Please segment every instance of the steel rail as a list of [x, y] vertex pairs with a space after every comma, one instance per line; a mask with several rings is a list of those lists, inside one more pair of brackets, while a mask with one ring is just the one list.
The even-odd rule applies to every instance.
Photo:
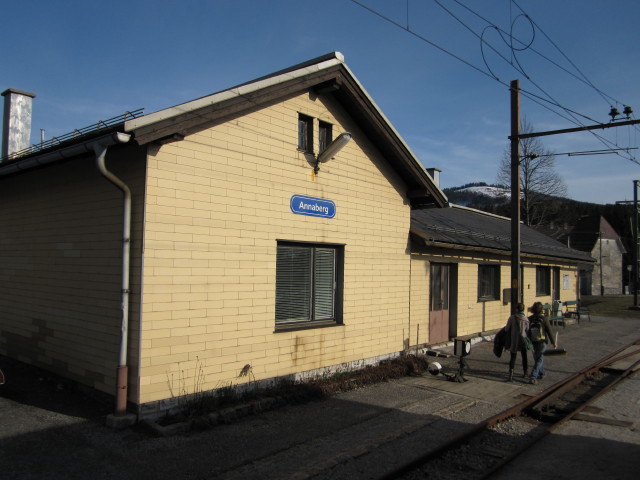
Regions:
[[[617, 384], [632, 373], [640, 364], [640, 360], [638, 360], [615, 379], [579, 405], [579, 406], [559, 420], [547, 426], [537, 435], [528, 442], [522, 445], [517, 449], [494, 465], [479, 478], [484, 480], [489, 478], [530, 448], [551, 433], [555, 431], [580, 413], [595, 400], [609, 391]], [[630, 354], [623, 357], [638, 354], [640, 351], [635, 351]]]
[[[449, 451], [454, 449], [496, 424], [521, 413], [535, 405], [551, 398], [555, 398], [555, 393], [559, 391], [564, 394], [564, 386], [568, 384], [576, 385], [580, 383], [586, 375], [605, 366], [640, 352], [636, 350], [629, 354], [616, 358], [616, 356], [635, 345], [640, 345], [640, 338], [634, 342], [624, 346], [605, 356], [577, 372], [551, 386], [543, 391], [489, 418], [482, 421], [448, 441], [401, 465], [381, 476], [377, 480], [388, 480], [397, 478], [414, 470]], [[527, 449], [550, 433], [551, 424], [547, 429], [508, 455], [485, 473], [481, 478], [485, 479], [512, 461]], [[617, 379], [606, 387], [608, 392], [609, 386], [614, 384], [630, 374], [633, 370], [640, 362], [639, 361], [625, 371], [624, 377]], [[561, 423], [562, 420], [553, 424]]]

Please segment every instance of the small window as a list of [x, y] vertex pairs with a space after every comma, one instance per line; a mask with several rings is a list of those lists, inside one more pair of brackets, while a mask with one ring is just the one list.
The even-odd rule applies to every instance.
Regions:
[[284, 329], [336, 324], [341, 322], [341, 306], [343, 250], [340, 246], [317, 244], [300, 244], [280, 241], [277, 248], [276, 269], [276, 296], [275, 315], [276, 329]]
[[500, 265], [478, 265], [478, 297], [479, 301], [483, 301], [500, 300]]
[[547, 296], [551, 294], [551, 271], [550, 267], [546, 266], [536, 266], [536, 296]]
[[298, 127], [298, 149], [308, 153], [313, 153], [313, 118], [303, 114], [299, 114]]
[[319, 153], [322, 153], [332, 141], [332, 125], [328, 123], [320, 121], [319, 124]]

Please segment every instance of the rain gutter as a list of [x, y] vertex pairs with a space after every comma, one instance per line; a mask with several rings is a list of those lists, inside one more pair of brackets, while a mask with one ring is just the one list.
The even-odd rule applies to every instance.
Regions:
[[129, 302], [130, 290], [129, 286], [130, 270], [130, 244], [131, 222], [131, 190], [123, 181], [106, 168], [105, 161], [108, 147], [115, 144], [128, 142], [131, 136], [117, 131], [112, 137], [95, 140], [90, 145], [96, 155], [96, 165], [100, 173], [123, 193], [123, 220], [121, 286], [121, 335], [118, 365], [116, 379], [116, 402], [115, 415], [120, 416], [126, 415], [127, 406], [128, 372], [127, 358], [128, 348]]

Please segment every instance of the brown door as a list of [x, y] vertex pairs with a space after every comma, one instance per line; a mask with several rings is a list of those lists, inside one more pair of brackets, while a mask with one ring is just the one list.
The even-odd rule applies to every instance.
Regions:
[[432, 263], [430, 271], [430, 295], [429, 330], [429, 343], [433, 344], [445, 342], [449, 341], [449, 315], [450, 265], [437, 263]]

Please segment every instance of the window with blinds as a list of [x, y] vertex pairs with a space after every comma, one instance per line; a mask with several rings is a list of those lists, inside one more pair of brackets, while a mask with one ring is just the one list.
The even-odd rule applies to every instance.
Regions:
[[299, 244], [281, 244], [277, 248], [276, 283], [276, 304], [275, 309], [276, 327], [295, 326], [299, 324], [330, 323], [339, 323], [340, 306], [337, 300], [340, 293], [339, 276], [341, 265], [341, 251], [340, 247], [319, 245]]

